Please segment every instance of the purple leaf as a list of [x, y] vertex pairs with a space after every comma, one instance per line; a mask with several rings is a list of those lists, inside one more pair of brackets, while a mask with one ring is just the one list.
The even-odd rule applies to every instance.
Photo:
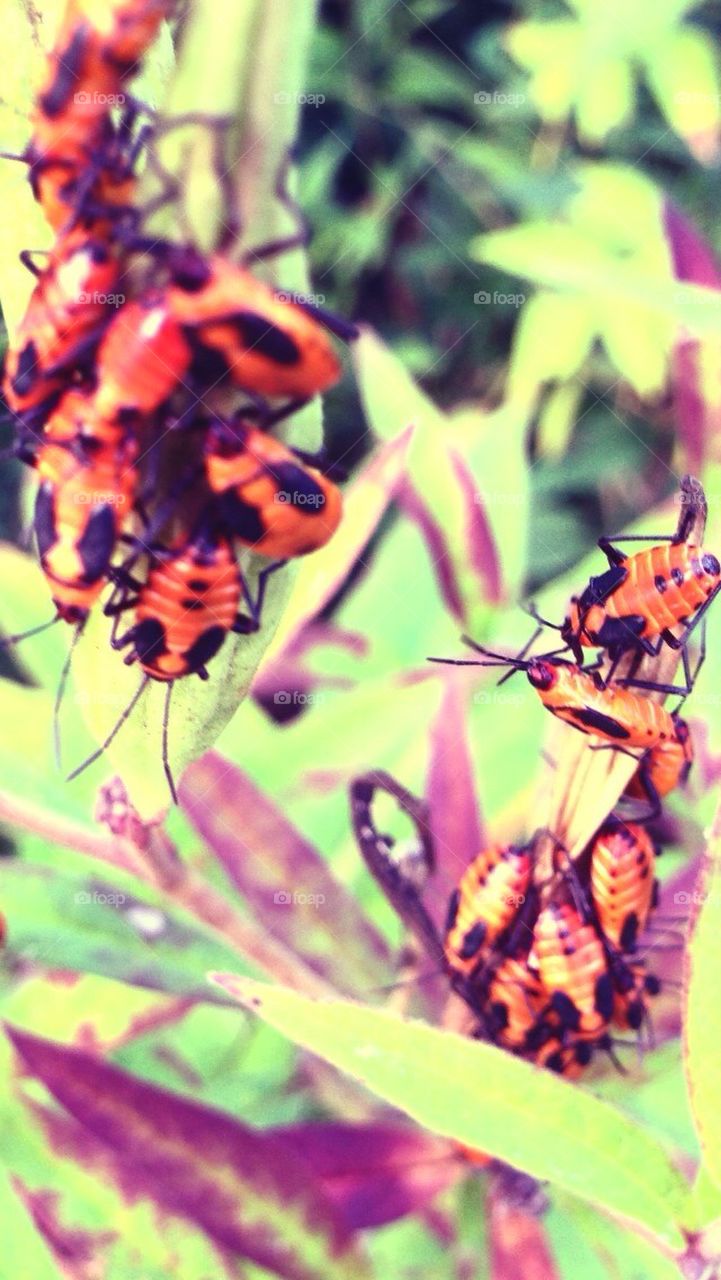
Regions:
[[362, 994], [371, 984], [386, 981], [391, 957], [386, 942], [362, 912], [355, 898], [335, 880], [317, 850], [292, 825], [271, 800], [253, 784], [247, 776], [216, 753], [210, 752], [186, 769], [180, 789], [180, 804], [236, 888], [248, 901], [258, 922], [320, 975], [348, 993]]
[[[687, 453], [687, 465], [693, 470], [700, 470], [704, 460], [707, 443], [721, 428], [721, 396], [717, 383], [718, 352], [711, 377], [704, 369], [704, 343], [686, 333], [681, 333], [677, 340], [673, 358], [672, 375], [678, 428]], [[710, 246], [691, 223], [673, 203], [667, 200], [664, 205], [663, 218], [675, 278], [717, 290], [721, 288], [721, 268]]]
[[530, 1215], [525, 1209], [514, 1206], [500, 1195], [489, 1196], [489, 1219], [488, 1223], [490, 1266], [489, 1271], [491, 1280], [516, 1280], [520, 1275], [526, 1280], [559, 1280], [559, 1274], [553, 1258], [542, 1222]]
[[707, 433], [715, 432], [721, 424], [721, 413], [705, 399], [701, 386], [701, 374], [699, 366], [701, 345], [697, 340], [686, 338], [677, 341], [673, 355], [672, 369], [675, 394], [675, 407], [678, 429], [686, 451], [687, 466], [695, 472], [700, 471], [703, 465]]
[[438, 1195], [461, 1179], [467, 1172], [452, 1143], [422, 1131], [393, 1123], [348, 1124], [339, 1122], [299, 1124], [274, 1130], [275, 1135], [309, 1162], [326, 1193], [344, 1217], [349, 1228], [354, 1230], [377, 1227], [424, 1209]]
[[344, 1221], [323, 1193], [309, 1164], [276, 1139], [251, 1129], [217, 1111], [151, 1085], [91, 1055], [8, 1027], [6, 1031], [27, 1069], [88, 1132], [108, 1147], [124, 1171], [126, 1182], [137, 1195], [149, 1197], [164, 1210], [187, 1219], [201, 1229], [215, 1245], [268, 1269], [287, 1280], [350, 1280], [367, 1272]]
[[13, 1188], [31, 1216], [36, 1230], [44, 1240], [66, 1280], [92, 1280], [100, 1274], [98, 1262], [109, 1246], [113, 1244], [117, 1237], [114, 1231], [99, 1232], [81, 1230], [64, 1226], [61, 1219], [57, 1192], [42, 1189], [30, 1190], [19, 1177], [14, 1176], [12, 1180]]
[[693, 225], [673, 202], [665, 200], [663, 211], [663, 222], [670, 249], [675, 278], [714, 288], [721, 288], [721, 269], [711, 247]]
[[467, 514], [467, 546], [469, 561], [479, 580], [480, 597], [494, 604], [502, 599], [501, 569], [493, 534], [483, 506], [480, 501], [476, 483], [466, 461], [457, 450], [449, 448], [449, 456], [457, 478], [460, 490], [463, 496]]
[[459, 621], [464, 622], [475, 599], [470, 599], [467, 578], [469, 568], [478, 583], [473, 595], [479, 600], [498, 601], [502, 595], [500, 567], [493, 536], [478, 495], [477, 487], [465, 460], [457, 450], [446, 448], [445, 453], [450, 491], [448, 500], [452, 508], [461, 512], [462, 517], [453, 531], [442, 525], [423, 492], [409, 475], [405, 477], [396, 494], [399, 506], [417, 526], [426, 544], [441, 596], [447, 608]]
[[470, 754], [466, 716], [466, 705], [470, 687], [455, 679], [447, 679], [438, 714], [431, 729], [431, 748], [426, 792], [429, 805], [436, 856], [436, 873], [433, 880], [433, 901], [428, 903], [430, 911], [434, 905], [437, 922], [441, 924], [449, 897], [466, 867], [486, 843], [476, 792], [473, 761]]

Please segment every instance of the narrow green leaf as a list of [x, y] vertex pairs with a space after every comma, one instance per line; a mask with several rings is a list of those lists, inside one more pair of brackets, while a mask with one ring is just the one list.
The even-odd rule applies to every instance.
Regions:
[[554, 1198], [554, 1205], [545, 1221], [546, 1229], [554, 1249], [561, 1278], [574, 1280], [577, 1275], [586, 1280], [678, 1280], [678, 1270], [675, 1261], [659, 1252], [641, 1235], [597, 1214], [586, 1204], [560, 1196]]
[[378, 435], [394, 435], [411, 424], [414, 429], [407, 456], [407, 475], [415, 514], [429, 542], [446, 604], [463, 617], [466, 624], [479, 630], [484, 620], [484, 603], [499, 592], [497, 555], [480, 497], [463, 457], [454, 451], [456, 444], [448, 418], [418, 387], [397, 357], [372, 333], [365, 332], [355, 349], [356, 370], [369, 422]]
[[[290, 588], [289, 573], [284, 571], [271, 577], [264, 607], [262, 630], [254, 635], [228, 638], [210, 668], [210, 679], [204, 683], [193, 677], [173, 684], [169, 707], [169, 758], [176, 780], [187, 764], [213, 745], [244, 697], [259, 662], [272, 637]], [[72, 685], [66, 697], [64, 718], [81, 715], [99, 744], [105, 740], [140, 689], [142, 674], [136, 666], [128, 668], [110, 647], [111, 622], [96, 609], [91, 615], [74, 654]], [[153, 818], [170, 804], [170, 797], [162, 766], [162, 733], [168, 687], [150, 682], [108, 752], [89, 771], [88, 777], [96, 786], [106, 780], [112, 764], [124, 780], [134, 806], [143, 818]]]
[[687, 1207], [684, 1216], [687, 1225], [690, 1230], [700, 1230], [714, 1223], [721, 1221], [721, 1189], [711, 1176], [706, 1165], [702, 1164], [699, 1168], [696, 1179], [690, 1193]]
[[209, 976], [290, 1039], [326, 1059], [428, 1128], [487, 1152], [540, 1179], [544, 1179], [644, 1229], [674, 1249], [684, 1245], [676, 1217], [688, 1189], [658, 1143], [617, 1110], [548, 1072], [540, 1071], [500, 1050], [418, 1022], [407, 1022], [393, 1014], [342, 1001], [313, 1001], [282, 988], [274, 988], [227, 974]]
[[475, 407], [462, 409], [453, 416], [452, 422], [462, 435], [462, 451], [473, 473], [478, 492], [491, 529], [499, 560], [502, 581], [508, 597], [513, 598], [522, 593], [527, 575], [532, 476], [527, 461], [528, 416], [526, 406], [512, 403], [510, 398], [492, 413], [482, 416]]
[[721, 1110], [719, 1106], [718, 1073], [718, 1047], [721, 1042], [721, 1005], [718, 994], [721, 978], [721, 951], [718, 944], [721, 933], [721, 807], [717, 812], [706, 852], [702, 874], [695, 897], [700, 896], [702, 904], [696, 917], [687, 951], [686, 972], [685, 1061], [694, 1120], [702, 1147], [704, 1167], [709, 1177], [721, 1188]]

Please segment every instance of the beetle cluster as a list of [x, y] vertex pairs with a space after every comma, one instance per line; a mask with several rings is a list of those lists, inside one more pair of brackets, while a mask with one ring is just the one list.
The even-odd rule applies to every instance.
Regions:
[[355, 779], [350, 790], [355, 834], [367, 865], [472, 1013], [476, 1035], [570, 1078], [577, 1078], [599, 1049], [614, 1055], [614, 1036], [617, 1029], [641, 1031], [648, 1019], [648, 999], [660, 990], [659, 980], [649, 972], [638, 944], [656, 902], [655, 843], [643, 824], [612, 819], [603, 825], [578, 861], [570, 865], [563, 850], [556, 848], [555, 870], [548, 881], [539, 883], [534, 840], [525, 846], [493, 845], [481, 851], [465, 870], [449, 902], [444, 935], [439, 934], [415, 884], [394, 859], [387, 837], [377, 831], [371, 807], [376, 791], [390, 791], [413, 816], [419, 830], [423, 830], [429, 872], [433, 864], [433, 846], [425, 810], [385, 774], [371, 774]]
[[[438, 932], [419, 890], [373, 822], [372, 805], [375, 792], [388, 791], [411, 817], [420, 836], [428, 872], [434, 863], [433, 839], [425, 807], [385, 774], [367, 774], [352, 783], [351, 804], [356, 840], [371, 871], [472, 1012], [477, 1034], [519, 1056], [576, 1079], [599, 1050], [613, 1053], [619, 1031], [643, 1033], [649, 1021], [649, 1001], [660, 989], [659, 979], [649, 971], [640, 941], [656, 904], [655, 862], [658, 848], [648, 826], [659, 816], [662, 798], [686, 781], [694, 755], [688, 723], [648, 694], [688, 696], [699, 669], [690, 672], [687, 642], [721, 585], [721, 566], [716, 556], [685, 538], [681, 530], [664, 542], [627, 557], [607, 540], [600, 541], [610, 567], [573, 599], [558, 631], [573, 660], [561, 657], [563, 651], [527, 658], [541, 627], [518, 658], [507, 659], [466, 639], [482, 658], [438, 660], [523, 670], [548, 711], [595, 741], [595, 747], [634, 755], [635, 769], [616, 808], [573, 860], [554, 832], [540, 831], [525, 845], [494, 845], [480, 852], [464, 872], [450, 902], [443, 936]], [[657, 657], [664, 646], [681, 652], [686, 684], [675, 686], [638, 677], [643, 657]], [[583, 649], [593, 646], [602, 651], [591, 667], [582, 667]], [[540, 853], [551, 846], [550, 860]]]
[[[37, 277], [28, 307], [7, 353], [3, 391], [18, 428], [17, 453], [34, 468], [39, 483], [33, 529], [58, 619], [80, 628], [108, 585], [113, 589], [104, 611], [115, 619], [111, 643], [142, 669], [144, 679], [171, 683], [192, 673], [207, 679], [207, 665], [230, 632], [247, 633], [259, 629], [266, 577], [283, 562], [322, 546], [341, 520], [341, 493], [320, 467], [273, 435], [271, 428], [340, 378], [340, 365], [328, 329], [350, 338], [353, 328], [276, 291], [221, 251], [211, 254], [141, 234], [148, 209], [139, 206], [136, 171], [157, 126], [137, 127], [142, 110], [123, 92], [164, 18], [170, 16], [173, 0], [69, 0], [55, 41], [46, 58], [31, 120], [31, 139], [25, 154], [32, 190], [55, 234], [54, 243], [41, 270], [26, 253], [22, 259]], [[245, 548], [267, 559], [252, 591], [237, 558]], [[259, 262], [287, 249], [298, 237], [259, 247], [251, 257]], [[132, 609], [133, 625], [118, 636], [117, 619]]]

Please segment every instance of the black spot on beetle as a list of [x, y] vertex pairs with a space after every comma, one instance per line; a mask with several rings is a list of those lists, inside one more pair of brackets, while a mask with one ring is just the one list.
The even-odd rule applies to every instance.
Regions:
[[70, 101], [78, 85], [85, 56], [87, 29], [80, 25], [65, 49], [56, 59], [54, 80], [46, 92], [40, 96], [39, 107], [43, 114], [52, 120], [60, 115]]
[[595, 992], [595, 1007], [597, 1011], [604, 1019], [608, 1020], [612, 1017], [614, 1005], [613, 983], [610, 973], [607, 972], [600, 976], [596, 983]]
[[455, 889], [452, 893], [449, 900], [446, 918], [445, 929], [446, 933], [450, 932], [454, 927], [459, 908], [461, 895], [459, 889]]
[[83, 565], [83, 581], [88, 584], [96, 583], [106, 572], [114, 549], [116, 533], [115, 514], [109, 505], [103, 504], [96, 507], [92, 513], [82, 534], [77, 543], [77, 551]]
[[297, 344], [288, 334], [260, 314], [248, 311], [236, 313], [233, 318], [234, 327], [238, 330], [245, 347], [254, 354], [261, 355], [275, 363], [285, 366], [291, 366], [300, 363], [301, 353]]
[[487, 927], [485, 921], [479, 921], [465, 934], [458, 952], [459, 959], [466, 960], [473, 958], [481, 948], [486, 937]]
[[558, 990], [553, 993], [551, 1000], [551, 1006], [563, 1025], [568, 1028], [574, 1030], [578, 1028], [580, 1017], [579, 1011], [573, 1001], [565, 992]]
[[226, 630], [221, 626], [217, 625], [208, 628], [187, 651], [186, 657], [190, 670], [194, 672], [205, 665], [220, 650], [226, 635]]
[[30, 338], [19, 354], [16, 371], [11, 380], [12, 389], [17, 395], [22, 396], [28, 394], [33, 388], [41, 374], [39, 366], [39, 358], [35, 342]]
[[588, 706], [579, 708], [569, 707], [558, 708], [559, 710], [567, 712], [573, 723], [585, 725], [591, 732], [597, 732], [611, 738], [622, 740], [630, 737], [629, 730], [611, 717]]

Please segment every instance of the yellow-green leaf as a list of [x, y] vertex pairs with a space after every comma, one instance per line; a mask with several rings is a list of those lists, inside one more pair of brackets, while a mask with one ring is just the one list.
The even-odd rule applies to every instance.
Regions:
[[537, 1069], [495, 1047], [392, 1014], [345, 1001], [313, 1001], [284, 988], [270, 986], [226, 974], [214, 974], [211, 978], [286, 1036], [353, 1076], [390, 1104], [399, 1107], [424, 1126], [504, 1160], [538, 1178], [549, 1181], [618, 1216], [638, 1224], [673, 1249], [684, 1243], [676, 1220], [687, 1189], [660, 1145], [623, 1113], [554, 1075]]

